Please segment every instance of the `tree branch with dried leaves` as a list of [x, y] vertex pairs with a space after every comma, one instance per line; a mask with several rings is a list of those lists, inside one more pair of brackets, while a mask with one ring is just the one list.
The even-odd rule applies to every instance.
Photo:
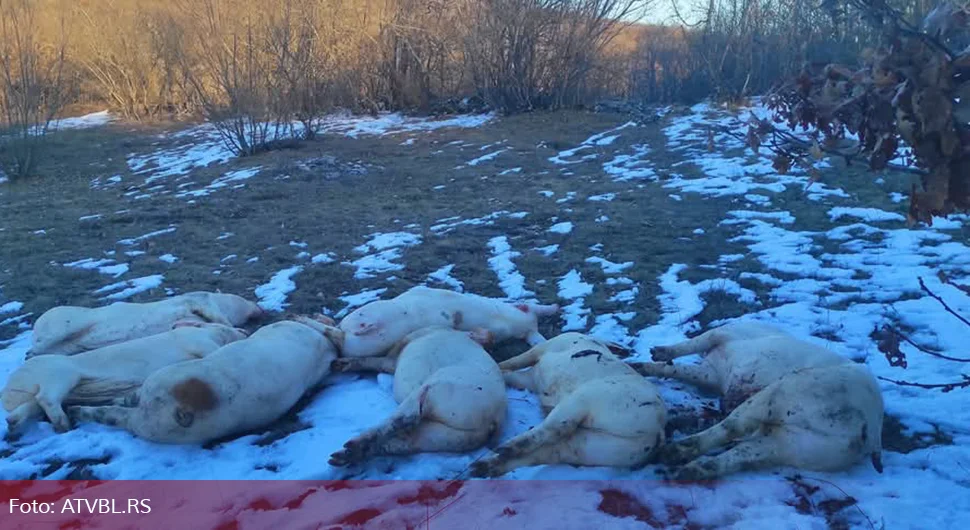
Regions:
[[[821, 67], [806, 63], [799, 75], [780, 86], [766, 97], [768, 108], [774, 112], [774, 123], [786, 123], [790, 130], [800, 126], [808, 131], [809, 143], [781, 131], [768, 120], [754, 120], [749, 129], [748, 140], [754, 149], [763, 144], [776, 153], [776, 166], [786, 170], [793, 164], [806, 165], [821, 152], [838, 155], [850, 160], [858, 156], [867, 159], [870, 169], [899, 168], [891, 164], [904, 144], [911, 152], [912, 172], [919, 172], [922, 191], [914, 184], [910, 200], [909, 221], [931, 224], [933, 216], [945, 216], [956, 211], [970, 209], [970, 96], [970, 47], [960, 52], [952, 52], [946, 42], [967, 35], [970, 12], [967, 7], [945, 2], [928, 14], [918, 29], [883, 0], [831, 0], [825, 3], [831, 10], [845, 6], [863, 11], [871, 22], [883, 31], [883, 44], [862, 56], [863, 66], [857, 70], [836, 63]], [[852, 134], [858, 138], [857, 146], [850, 152], [834, 147]]]
[[[947, 361], [959, 363], [970, 363], [970, 358], [949, 356], [920, 344], [894, 326], [890, 325], [883, 325], [874, 329], [870, 336], [876, 341], [878, 350], [883, 353], [891, 366], [906, 369], [908, 365], [908, 360], [901, 347], [904, 342], [915, 348], [922, 353]], [[945, 393], [956, 389], [970, 388], [970, 375], [960, 374], [961, 380], [939, 383], [931, 383], [915, 382], [879, 377], [879, 379], [902, 386], [913, 387], [935, 390], [940, 390]], [[970, 328], [970, 320], [953, 310], [943, 298], [927, 287], [922, 277], [918, 278], [921, 289], [937, 302], [960, 322]], [[950, 282], [946, 275], [942, 272], [937, 275], [943, 283], [961, 288]]]

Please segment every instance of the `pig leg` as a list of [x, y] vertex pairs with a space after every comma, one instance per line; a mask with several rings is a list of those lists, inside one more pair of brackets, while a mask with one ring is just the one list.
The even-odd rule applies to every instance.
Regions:
[[503, 371], [514, 371], [534, 365], [539, 359], [546, 349], [540, 344], [519, 355], [507, 359], [498, 364]]
[[526, 342], [531, 346], [535, 346], [542, 343], [546, 341], [547, 339], [537, 331], [531, 331], [525, 338]]
[[647, 376], [673, 378], [690, 384], [709, 392], [720, 394], [720, 385], [716, 373], [706, 365], [673, 365], [664, 363], [646, 362], [630, 362], [629, 365], [642, 375]]
[[118, 406], [74, 406], [68, 408], [67, 415], [76, 422], [93, 422], [127, 429], [132, 412], [138, 409]]
[[70, 430], [71, 424], [62, 407], [63, 400], [77, 384], [80, 378], [77, 374], [63, 375], [45, 382], [41, 385], [36, 397], [36, 402], [48, 417], [54, 427], [55, 431], [61, 433]]
[[[658, 451], [658, 461], [669, 465], [678, 464], [692, 460], [730, 442], [755, 432], [765, 425], [765, 414], [769, 409], [775, 393], [763, 391], [754, 395], [731, 412], [724, 420], [705, 430], [664, 446]], [[779, 422], [784, 418], [778, 418]]]
[[394, 455], [407, 455], [419, 453], [435, 453], [439, 452], [460, 453], [471, 451], [481, 447], [498, 427], [494, 426], [492, 431], [486, 431], [480, 430], [470, 431], [453, 428], [438, 422], [426, 421], [421, 423], [415, 431], [406, 436], [395, 436], [386, 440], [374, 451], [373, 456]]
[[711, 480], [739, 472], [760, 470], [785, 464], [779, 453], [776, 439], [768, 436], [763, 436], [744, 441], [732, 448], [714, 457], [700, 457], [677, 471], [674, 476], [675, 481], [696, 481]]
[[650, 349], [653, 360], [658, 361], [668, 361], [681, 357], [697, 353], [702, 355], [707, 353], [711, 350], [725, 342], [728, 338], [727, 334], [719, 328], [715, 328], [688, 340], [673, 344], [664, 346], [656, 346]]
[[535, 385], [530, 368], [520, 372], [503, 372], [503, 377], [507, 385], [510, 387], [522, 390], [535, 391]]
[[[343, 350], [345, 336], [344, 332], [338, 328], [327, 324], [319, 320], [303, 316], [296, 316], [293, 320], [309, 327], [324, 335], [339, 350]], [[320, 317], [327, 318], [321, 314]]]
[[483, 458], [472, 463], [469, 470], [471, 477], [486, 478], [492, 478], [501, 476], [513, 470], [523, 467], [530, 467], [549, 464], [557, 461], [558, 455], [558, 447], [541, 447], [535, 451], [527, 454], [512, 458], [496, 455]]
[[349, 466], [365, 460], [378, 453], [382, 444], [392, 437], [399, 435], [408, 434], [414, 430], [422, 420], [422, 403], [427, 392], [426, 386], [414, 392], [403, 401], [393, 415], [382, 424], [363, 433], [345, 443], [343, 449], [333, 453], [328, 461], [331, 466]]
[[555, 314], [559, 311], [560, 307], [556, 304], [542, 305], [544, 304], [530, 304], [528, 307], [538, 316], [550, 316]]
[[8, 430], [7, 434], [8, 438], [12, 437], [13, 433], [17, 430], [28, 420], [36, 417], [40, 417], [44, 415], [43, 409], [37, 404], [36, 400], [33, 399], [21, 404], [8, 414], [6, 420], [8, 424]]
[[384, 357], [370, 357], [366, 358], [338, 358], [331, 362], [331, 371], [336, 373], [349, 372], [374, 372], [392, 374], [395, 372], [396, 362], [396, 358]]
[[335, 327], [337, 325], [336, 321], [332, 318], [322, 314], [318, 314], [313, 317], [313, 319], [327, 326]]
[[574, 394], [567, 397], [555, 407], [539, 425], [499, 446], [495, 451], [498, 456], [505, 458], [516, 458], [545, 446], [550, 446], [567, 438], [578, 429], [586, 418], [587, 408], [584, 403]]

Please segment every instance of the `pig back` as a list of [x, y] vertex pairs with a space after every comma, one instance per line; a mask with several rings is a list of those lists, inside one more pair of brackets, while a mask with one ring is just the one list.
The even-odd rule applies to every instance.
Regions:
[[394, 390], [395, 399], [400, 402], [426, 382], [430, 377], [443, 368], [452, 367], [466, 367], [470, 368], [493, 367], [497, 370], [497, 365], [483, 348], [463, 332], [451, 330], [441, 330], [420, 337], [410, 342], [401, 350], [395, 367]]
[[583, 384], [596, 379], [637, 374], [635, 370], [611, 353], [607, 347], [593, 341], [581, 341], [564, 348], [547, 351], [534, 366], [534, 378], [541, 402], [544, 407], [552, 407]]

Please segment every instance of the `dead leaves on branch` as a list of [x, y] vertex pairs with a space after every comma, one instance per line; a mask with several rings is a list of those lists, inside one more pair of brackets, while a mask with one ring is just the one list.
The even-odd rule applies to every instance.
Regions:
[[[885, 169], [898, 157], [902, 139], [911, 151], [910, 161], [921, 170], [922, 189], [911, 194], [910, 215], [913, 222], [932, 223], [932, 216], [944, 216], [956, 210], [970, 210], [970, 47], [958, 54], [950, 52], [939, 40], [967, 30], [970, 17], [967, 7], [947, 1], [927, 16], [922, 25], [923, 33], [913, 30], [882, 2], [867, 0], [852, 0], [850, 4], [881, 20], [886, 32], [886, 45], [863, 53], [863, 67], [856, 69], [840, 64], [831, 64], [821, 67], [806, 64], [795, 78], [767, 98], [767, 105], [775, 115], [775, 123], [785, 123], [791, 131], [800, 128], [811, 131], [816, 136], [797, 153], [789, 149], [777, 150], [765, 141], [766, 133], [761, 125], [749, 127], [747, 142], [754, 151], [766, 146], [776, 152], [774, 167], [783, 174], [796, 164], [805, 167], [802, 158], [820, 159], [823, 147], [853, 134], [859, 140], [859, 151], [873, 171]], [[847, 160], [855, 155], [846, 153]]]
[[[901, 346], [905, 343], [924, 354], [944, 360], [959, 363], [970, 363], [970, 358], [953, 357], [944, 354], [937, 350], [921, 345], [892, 325], [882, 325], [874, 328], [870, 336], [876, 343], [878, 349], [885, 357], [891, 366], [905, 369], [909, 366], [906, 355], [902, 350]], [[942, 383], [923, 383], [898, 380], [880, 377], [880, 379], [902, 386], [916, 387], [926, 389], [938, 389], [945, 393], [960, 388], [970, 388], [970, 375], [960, 374], [962, 380]], [[970, 329], [970, 320], [953, 310], [942, 297], [928, 288], [921, 276], [918, 280], [921, 290], [939, 303], [948, 312]], [[952, 283], [944, 272], [940, 271], [936, 275], [944, 285], [950, 285], [968, 293], [968, 288]]]

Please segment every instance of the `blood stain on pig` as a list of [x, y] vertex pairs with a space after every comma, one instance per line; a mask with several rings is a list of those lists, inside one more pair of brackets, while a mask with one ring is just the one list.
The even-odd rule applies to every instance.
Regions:
[[602, 352], [590, 349], [591, 350], [584, 350], [580, 352], [576, 353], [570, 357], [574, 359], [591, 356], [597, 356], [597, 362], [601, 362], [603, 356]]

